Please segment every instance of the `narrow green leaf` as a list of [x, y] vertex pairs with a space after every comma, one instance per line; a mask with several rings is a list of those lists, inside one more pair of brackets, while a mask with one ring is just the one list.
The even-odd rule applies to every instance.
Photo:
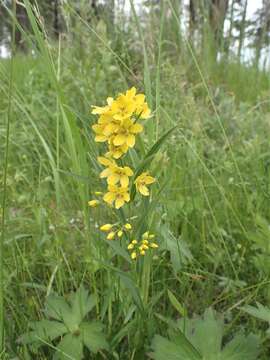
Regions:
[[169, 289], [167, 290], [169, 299], [174, 308], [177, 310], [180, 315], [184, 317], [185, 315], [186, 317], [186, 311], [184, 307], [180, 304], [172, 292]]
[[[134, 175], [134, 179], [135, 179], [143, 172], [147, 165], [148, 166], [149, 166], [154, 157], [154, 156], [158, 151], [164, 142], [168, 137], [177, 127], [178, 126], [174, 126], [162, 135], [149, 150], [144, 158], [136, 170]], [[131, 200], [133, 200], [135, 196], [136, 192], [135, 188], [135, 184], [133, 182], [131, 189]]]

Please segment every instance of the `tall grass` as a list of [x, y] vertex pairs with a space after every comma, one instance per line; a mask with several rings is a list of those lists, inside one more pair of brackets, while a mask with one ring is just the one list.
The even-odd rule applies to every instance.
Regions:
[[[265, 91], [269, 90], [268, 75], [235, 63], [217, 63], [206, 66], [207, 58], [190, 46], [181, 31], [174, 1], [163, 2], [159, 13], [150, 12], [147, 21], [131, 3], [131, 18], [122, 26], [116, 26], [113, 36], [106, 29], [106, 18], [90, 22], [69, 3], [64, 9], [66, 17], [72, 18], [76, 28], [55, 43], [48, 37], [36, 5], [24, 0], [31, 27], [31, 34], [23, 33], [35, 54], [18, 54], [9, 61], [0, 62], [0, 110], [8, 108], [8, 135], [1, 130], [1, 139], [6, 138], [6, 145], [0, 144], [6, 155], [6, 163], [3, 173], [4, 180], [2, 225], [6, 224], [6, 232], [2, 231], [1, 259], [5, 250], [5, 268], [1, 267], [6, 299], [6, 357], [51, 359], [51, 345], [35, 353], [16, 341], [29, 329], [29, 321], [43, 318], [43, 305], [46, 298], [53, 293], [65, 295], [83, 283], [97, 298], [94, 316], [104, 323], [110, 342], [110, 353], [98, 353], [97, 358], [141, 359], [151, 352], [151, 341], [155, 334], [165, 335], [179, 316], [185, 319], [195, 314], [201, 314], [211, 305], [231, 322], [226, 328], [228, 338], [240, 329], [264, 335], [261, 323], [245, 315], [240, 307], [258, 300], [266, 305], [269, 300], [269, 251], [267, 247], [269, 214], [269, 144], [265, 135], [269, 132], [268, 97]], [[88, 209], [87, 203], [94, 191], [99, 190], [99, 166], [95, 159], [100, 152], [94, 141], [90, 126], [95, 121], [89, 114], [90, 105], [102, 103], [107, 96], [113, 96], [133, 85], [145, 91], [154, 115], [138, 147], [144, 156], [155, 142], [171, 128], [175, 128], [152, 160], [151, 170], [158, 180], [153, 201], [145, 203], [142, 211], [135, 215], [141, 219], [137, 232], [147, 223], [157, 233], [160, 246], [157, 258], [149, 259], [137, 270], [117, 242], [105, 242], [96, 225], [104, 222], [105, 214], [98, 210], [94, 213]], [[262, 341], [261, 359], [268, 359], [269, 345]], [[135, 166], [140, 161], [134, 151], [129, 158]], [[15, 72], [13, 78], [7, 73], [7, 68]], [[168, 19], [168, 8], [173, 16]]]

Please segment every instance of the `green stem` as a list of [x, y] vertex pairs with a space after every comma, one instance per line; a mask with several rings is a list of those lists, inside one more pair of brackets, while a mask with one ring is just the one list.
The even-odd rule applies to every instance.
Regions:
[[12, 96], [13, 74], [14, 55], [15, 49], [15, 30], [16, 8], [16, 0], [13, 0], [13, 4], [12, 9], [14, 16], [12, 23], [12, 46], [10, 66], [9, 88], [8, 95], [8, 103], [7, 116], [6, 133], [5, 154], [4, 165], [3, 188], [2, 211], [2, 221], [1, 223], [2, 233], [0, 245], [0, 353], [4, 353], [4, 284], [3, 261], [4, 257], [3, 250], [4, 252], [5, 230], [6, 201], [7, 197], [7, 182], [8, 162], [9, 148], [10, 128], [11, 108]]

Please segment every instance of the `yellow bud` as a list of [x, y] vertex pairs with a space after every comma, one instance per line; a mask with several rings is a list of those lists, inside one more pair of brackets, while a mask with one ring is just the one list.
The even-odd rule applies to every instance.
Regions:
[[134, 247], [135, 246], [131, 243], [130, 243], [127, 248], [128, 250], [132, 250]]
[[146, 245], [142, 245], [142, 249], [144, 250], [148, 250], [150, 248]]
[[120, 229], [117, 233], [118, 238], [119, 237], [122, 237], [123, 233], [122, 229], [121, 231]]
[[142, 235], [143, 239], [148, 239], [149, 235], [149, 231], [146, 232]]
[[115, 232], [109, 232], [109, 234], [107, 236], [107, 240], [113, 240], [115, 236]]
[[133, 239], [131, 243], [135, 245], [139, 242], [138, 241], [134, 239], [134, 241]]
[[149, 247], [150, 246], [152, 248], [158, 248], [159, 247], [158, 244], [154, 243], [150, 243]]
[[113, 226], [112, 224], [105, 224], [101, 226], [100, 229], [102, 231], [107, 232], [111, 230]]
[[136, 259], [137, 255], [135, 251], [131, 253], [131, 259], [134, 259], [132, 260]]
[[155, 235], [154, 234], [150, 234], [149, 237], [149, 239], [151, 239], [155, 238]]
[[97, 191], [93, 193], [97, 196], [99, 196], [103, 195], [103, 193], [99, 191]]
[[89, 202], [88, 200], [88, 205], [91, 207], [97, 207], [98, 206], [100, 202], [97, 200], [90, 200]]
[[148, 243], [148, 240], [143, 240], [142, 243], [146, 245], [148, 245], [149, 241]]
[[140, 255], [144, 256], [145, 255], [145, 251], [143, 250], [141, 250], [140, 253]]
[[127, 222], [124, 226], [126, 230], [131, 230], [132, 229], [132, 225], [128, 223]]

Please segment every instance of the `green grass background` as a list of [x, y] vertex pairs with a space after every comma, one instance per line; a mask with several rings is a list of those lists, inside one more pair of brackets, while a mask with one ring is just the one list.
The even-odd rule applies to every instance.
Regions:
[[[175, 318], [179, 316], [170, 302], [167, 291], [171, 290], [190, 315], [202, 314], [206, 308], [212, 306], [231, 321], [225, 332], [229, 339], [238, 329], [258, 334], [264, 339], [260, 359], [269, 359], [269, 343], [265, 337], [266, 324], [247, 316], [240, 307], [258, 301], [268, 306], [270, 301], [270, 253], [269, 202], [270, 150], [269, 75], [232, 59], [215, 63], [208, 52], [197, 54], [178, 31], [178, 20], [152, 15], [143, 26], [134, 8], [128, 27], [115, 27], [113, 35], [109, 33], [104, 21], [89, 25], [77, 14], [77, 28], [67, 37], [63, 37], [59, 43], [44, 38], [32, 17], [32, 34], [26, 36], [35, 54], [15, 54], [13, 66], [14, 73], [12, 82], [9, 151], [7, 174], [7, 189], [6, 226], [3, 258], [5, 309], [5, 353], [7, 359], [31, 359], [29, 353], [16, 339], [29, 328], [29, 321], [42, 318], [44, 299], [50, 291], [65, 295], [82, 283], [100, 298], [100, 308], [96, 308], [96, 317], [102, 319], [119, 359], [140, 358], [139, 347], [147, 353], [154, 333], [166, 334], [166, 325], [156, 314], [161, 314], [167, 318]], [[113, 290], [119, 279], [98, 260], [106, 258], [107, 247], [96, 227], [96, 222], [107, 222], [102, 212], [93, 213], [86, 205], [92, 193], [100, 188], [96, 158], [99, 151], [94, 141], [91, 126], [96, 119], [90, 114], [90, 105], [103, 103], [107, 96], [112, 96], [134, 85], [145, 94], [154, 114], [143, 136], [144, 146], [148, 148], [171, 127], [177, 125], [176, 129], [153, 160], [151, 170], [159, 180], [152, 197], [158, 196], [154, 211], [146, 213], [161, 246], [153, 263], [149, 295], [151, 302], [147, 316], [147, 331], [130, 327], [123, 321], [132, 297], [127, 289]], [[0, 60], [0, 124], [1, 178], [3, 177], [10, 69], [11, 60]], [[34, 359], [49, 359], [49, 350], [44, 349]]]

